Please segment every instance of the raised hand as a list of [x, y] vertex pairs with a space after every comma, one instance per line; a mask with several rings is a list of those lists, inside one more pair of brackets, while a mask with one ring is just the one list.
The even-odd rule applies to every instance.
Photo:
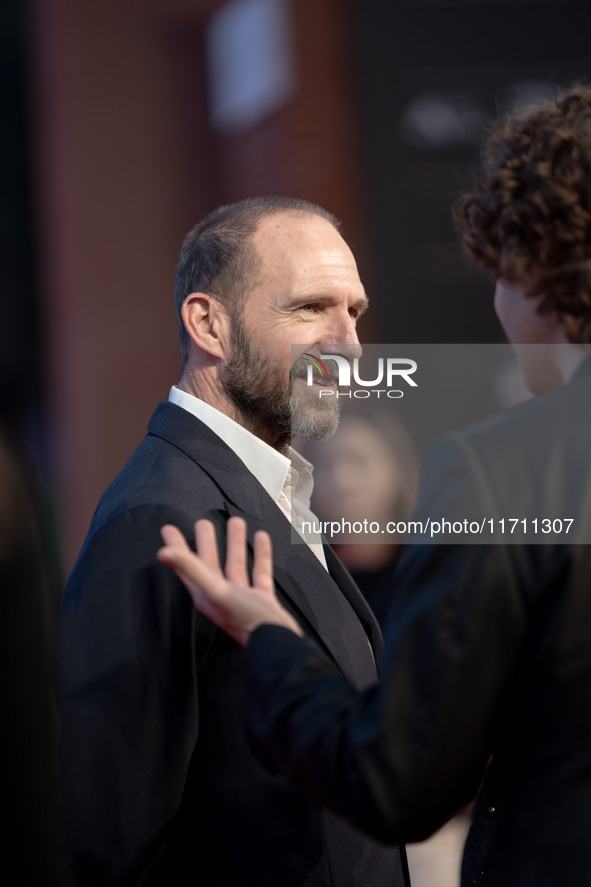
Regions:
[[183, 535], [175, 526], [167, 525], [160, 530], [165, 545], [157, 553], [158, 560], [173, 569], [187, 588], [196, 608], [243, 646], [247, 644], [250, 634], [261, 624], [273, 624], [283, 626], [301, 635], [302, 631], [295, 619], [279, 603], [274, 589], [271, 539], [265, 531], [258, 531], [254, 537], [254, 561], [251, 585], [247, 569], [246, 524], [242, 518], [232, 517], [227, 522], [227, 550], [225, 572], [220, 565], [214, 527], [209, 520], [199, 520], [195, 525], [196, 554], [191, 551]]

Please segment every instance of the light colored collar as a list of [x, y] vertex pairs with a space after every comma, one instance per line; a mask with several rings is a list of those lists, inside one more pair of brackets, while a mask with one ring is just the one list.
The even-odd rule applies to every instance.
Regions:
[[294, 450], [290, 450], [291, 460], [226, 415], [210, 405], [176, 386], [172, 386], [168, 400], [193, 414], [223, 440], [236, 454], [255, 477], [273, 500], [277, 502], [290, 472], [293, 485], [297, 490], [298, 499], [309, 502], [313, 484], [311, 464]]
[[290, 447], [291, 471], [293, 488], [292, 493], [295, 498], [309, 509], [314, 484], [313, 477], [313, 465], [307, 460], [297, 451]]

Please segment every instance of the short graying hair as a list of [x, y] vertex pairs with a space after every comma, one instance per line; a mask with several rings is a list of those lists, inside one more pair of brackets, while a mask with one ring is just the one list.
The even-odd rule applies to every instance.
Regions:
[[184, 239], [175, 277], [175, 305], [179, 322], [178, 337], [184, 366], [188, 356], [189, 338], [181, 317], [182, 304], [192, 292], [201, 292], [212, 296], [225, 305], [233, 318], [241, 317], [241, 309], [248, 295], [257, 284], [259, 278], [260, 258], [252, 242], [252, 237], [264, 217], [285, 212], [298, 212], [316, 215], [324, 219], [340, 232], [341, 224], [335, 216], [320, 206], [302, 199], [279, 196], [267, 196], [247, 199], [218, 208], [195, 226]]

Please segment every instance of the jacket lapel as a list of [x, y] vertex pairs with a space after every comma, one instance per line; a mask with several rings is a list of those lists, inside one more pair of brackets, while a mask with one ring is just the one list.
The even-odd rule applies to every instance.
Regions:
[[369, 639], [375, 644], [379, 629], [360, 592], [334, 553], [326, 546], [329, 574], [305, 543], [292, 542], [292, 525], [240, 459], [218, 436], [194, 416], [176, 405], [163, 401], [156, 410], [148, 427], [149, 433], [162, 438], [180, 449], [207, 473], [220, 490], [228, 515], [245, 517], [251, 559], [254, 533], [261, 528], [270, 533], [273, 545], [275, 584], [282, 602], [292, 611], [315, 642], [333, 658], [350, 681], [357, 687], [367, 686], [377, 680], [375, 662]]
[[380, 656], [383, 648], [383, 639], [381, 629], [368, 603], [349, 572], [330, 546], [325, 541], [324, 549], [327, 565], [331, 575], [349, 602], [365, 629], [370, 640], [376, 659]]
[[252, 500], [245, 506], [228, 504], [228, 514], [246, 517], [248, 529], [248, 541], [252, 551], [254, 533], [261, 528], [270, 533], [273, 545], [275, 586], [280, 599], [290, 609], [319, 647], [323, 648], [336, 662], [353, 685], [360, 688], [376, 682], [377, 676], [375, 662], [368, 635], [349, 599], [306, 544], [292, 541], [292, 527], [278, 507], [264, 491], [261, 498], [261, 514], [253, 515]]

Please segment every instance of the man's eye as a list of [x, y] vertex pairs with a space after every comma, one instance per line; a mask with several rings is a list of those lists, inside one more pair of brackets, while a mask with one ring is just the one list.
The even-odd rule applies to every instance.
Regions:
[[301, 307], [301, 310], [311, 312], [315, 312], [316, 308], [317, 307], [313, 304], [308, 304]]

